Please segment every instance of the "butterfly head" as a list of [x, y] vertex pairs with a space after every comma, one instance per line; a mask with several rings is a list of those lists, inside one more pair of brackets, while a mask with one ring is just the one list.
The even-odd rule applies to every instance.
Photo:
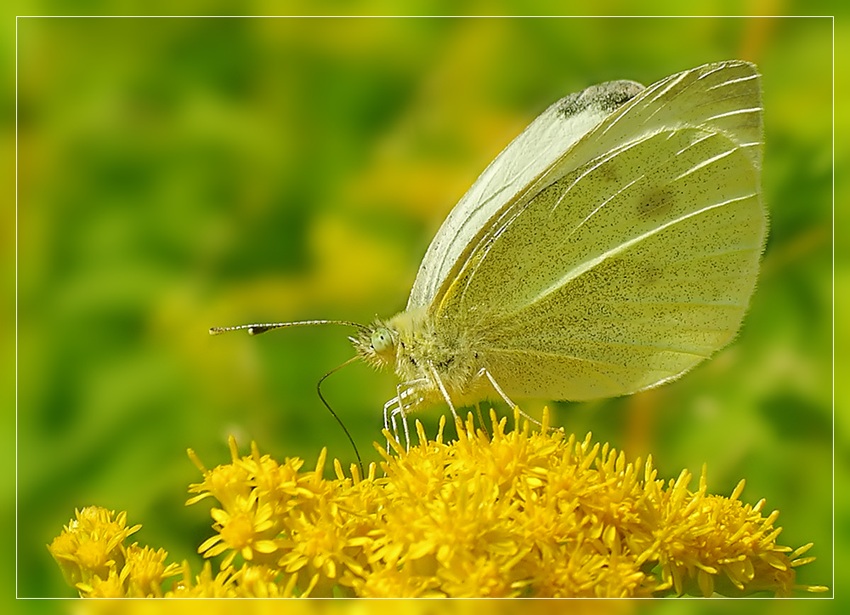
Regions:
[[398, 343], [398, 332], [382, 321], [375, 321], [371, 325], [360, 330], [357, 335], [349, 338], [360, 357], [373, 366], [380, 368], [388, 367], [394, 364], [396, 360], [396, 347]]

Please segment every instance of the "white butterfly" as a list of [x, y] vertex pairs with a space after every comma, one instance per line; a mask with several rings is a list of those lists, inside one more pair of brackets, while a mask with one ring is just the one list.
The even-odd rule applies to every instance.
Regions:
[[[730, 342], [737, 333], [756, 283], [766, 232], [766, 215], [761, 198], [762, 115], [759, 76], [754, 65], [739, 60], [704, 65], [666, 78], [646, 88], [632, 81], [607, 82], [561, 99], [545, 111], [492, 162], [448, 216], [425, 254], [404, 312], [367, 326], [344, 322], [359, 329], [351, 339], [359, 356], [375, 366], [393, 368], [399, 378], [397, 393], [384, 407], [384, 425], [397, 431], [395, 418], [400, 415], [407, 435], [406, 414], [425, 406], [445, 401], [456, 418], [455, 408], [498, 395], [513, 407], [514, 396], [579, 401], [630, 394], [675, 379]], [[330, 322], [311, 321], [214, 329], [212, 333], [244, 327], [255, 333], [284, 326]]]

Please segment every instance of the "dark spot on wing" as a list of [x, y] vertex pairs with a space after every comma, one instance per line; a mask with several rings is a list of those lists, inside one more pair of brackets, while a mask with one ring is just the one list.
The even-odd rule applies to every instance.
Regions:
[[619, 183], [621, 179], [616, 164], [611, 160], [609, 160], [598, 166], [594, 172], [596, 176], [610, 183]]
[[668, 215], [670, 211], [675, 204], [675, 195], [673, 191], [665, 188], [656, 188], [646, 192], [637, 202], [636, 207], [636, 214], [642, 218], [659, 218]]
[[580, 113], [589, 109], [606, 114], [611, 112], [637, 95], [645, 87], [636, 82], [625, 80], [607, 82], [589, 87], [582, 91], [565, 97], [558, 102], [558, 113], [566, 118]]
[[650, 263], [645, 262], [637, 269], [636, 274], [639, 278], [640, 285], [645, 287], [650, 286], [662, 279], [664, 272], [662, 268]]

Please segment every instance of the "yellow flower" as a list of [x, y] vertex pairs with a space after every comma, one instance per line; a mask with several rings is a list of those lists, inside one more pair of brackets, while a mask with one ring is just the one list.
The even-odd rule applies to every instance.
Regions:
[[325, 450], [313, 470], [303, 472], [299, 458], [279, 463], [252, 446], [250, 455], [241, 456], [231, 438], [231, 463], [208, 471], [190, 450], [190, 456], [203, 473], [203, 482], [190, 486], [190, 505], [212, 496], [218, 503], [211, 511], [214, 534], [197, 549], [207, 558], [220, 557], [220, 572], [214, 575], [208, 561], [196, 577], [187, 562], [182, 565], [182, 577], [169, 592], [162, 589], [162, 580], [177, 573], [177, 567], [165, 565], [165, 553], [122, 544], [137, 527], [126, 529], [124, 515], [85, 513], [97, 521], [82, 545], [69, 528], [51, 544], [51, 552], [83, 595], [220, 596], [522, 596], [623, 597], [681, 595], [739, 595], [760, 591], [784, 596], [796, 591], [826, 591], [825, 587], [796, 584], [796, 569], [814, 558], [803, 557], [810, 544], [796, 550], [777, 544], [776, 512], [763, 516], [764, 501], [751, 506], [740, 501], [743, 480], [729, 497], [709, 494], [704, 467], [696, 491], [688, 489], [693, 477], [686, 470], [671, 482], [659, 479], [650, 459], [629, 461], [613, 448], [547, 428], [533, 433], [527, 424], [511, 431], [493, 416], [493, 436], [474, 428], [471, 418], [458, 426], [458, 441], [443, 442], [443, 423], [432, 441], [417, 423], [419, 444], [407, 451], [394, 443], [393, 454], [385, 454], [380, 478], [374, 463], [363, 478], [353, 466], [348, 477], [334, 461], [335, 479], [324, 479]]
[[122, 573], [126, 579], [126, 595], [132, 597], [143, 597], [152, 596], [159, 597], [163, 595], [161, 585], [164, 579], [180, 573], [180, 567], [176, 564], [166, 564], [167, 552], [162, 549], [154, 550], [147, 546], [141, 547], [136, 544], [131, 544], [126, 550], [126, 561]]
[[126, 512], [117, 513], [98, 507], [88, 507], [75, 511], [75, 518], [70, 521], [61, 534], [48, 545], [48, 549], [61, 568], [67, 582], [74, 587], [81, 583], [88, 583], [94, 576], [101, 580], [109, 579], [111, 571], [120, 571], [124, 564], [123, 542], [131, 535], [140, 529], [139, 525], [127, 528], [126, 523]]
[[236, 581], [235, 572], [231, 567], [213, 576], [210, 562], [205, 562], [199, 575], [193, 577], [191, 570], [187, 562], [183, 563], [182, 570], [182, 579], [175, 583], [172, 590], [166, 593], [165, 597], [193, 597], [200, 598], [233, 597], [237, 596], [234, 586]]
[[75, 517], [47, 548], [59, 564], [68, 582], [85, 597], [162, 596], [161, 584], [165, 579], [178, 573], [179, 569], [175, 564], [165, 565], [167, 554], [163, 549], [155, 551], [147, 547], [139, 547], [136, 543], [125, 545], [127, 538], [140, 529], [140, 525], [126, 527], [126, 512], [117, 513], [98, 507], [89, 507], [76, 511]]
[[198, 552], [203, 553], [206, 558], [213, 557], [227, 551], [229, 552], [222, 563], [222, 569], [229, 567], [237, 554], [241, 554], [244, 559], [249, 561], [255, 559], [255, 554], [273, 553], [277, 548], [273, 540], [269, 540], [266, 536], [275, 535], [269, 532], [275, 525], [271, 519], [272, 507], [267, 503], [259, 504], [256, 490], [246, 496], [232, 499], [228, 510], [213, 508], [211, 514], [216, 523], [212, 526], [218, 533], [200, 545]]

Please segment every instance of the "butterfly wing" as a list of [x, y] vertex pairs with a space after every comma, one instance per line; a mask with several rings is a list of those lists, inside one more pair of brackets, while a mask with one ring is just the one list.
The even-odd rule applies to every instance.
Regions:
[[608, 115], [482, 227], [471, 247], [455, 265], [429, 308], [435, 322], [461, 323], [457, 330], [468, 331], [487, 368], [509, 395], [579, 400], [622, 395], [665, 382], [680, 375], [729, 342], [737, 332], [755, 286], [766, 229], [766, 218], [760, 195], [762, 115], [758, 74], [753, 66], [739, 61], [699, 67], [657, 82]]
[[432, 241], [421, 264], [409, 298], [407, 309], [429, 306], [458, 264], [467, 258], [469, 250], [475, 245], [473, 239], [485, 229], [492, 218], [506, 207], [522, 190], [526, 189], [572, 146], [618, 107], [636, 95], [644, 86], [632, 81], [615, 81], [596, 85], [555, 102], [504, 149], [485, 170], [448, 216]]

